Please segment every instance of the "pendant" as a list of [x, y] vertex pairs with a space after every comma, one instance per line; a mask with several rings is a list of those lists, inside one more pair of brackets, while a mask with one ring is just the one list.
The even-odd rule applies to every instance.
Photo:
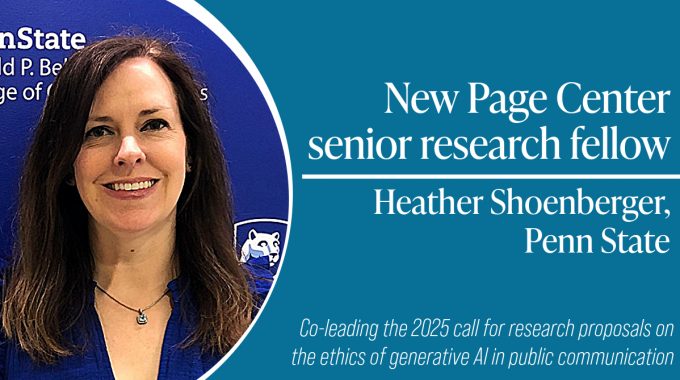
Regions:
[[140, 325], [144, 325], [147, 324], [148, 320], [148, 319], [145, 313], [140, 309], [138, 310], [139, 314], [136, 319], [137, 319], [137, 323]]

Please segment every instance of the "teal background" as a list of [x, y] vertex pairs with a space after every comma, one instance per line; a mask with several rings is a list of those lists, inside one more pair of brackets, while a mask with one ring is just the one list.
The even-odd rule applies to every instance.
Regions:
[[[405, 350], [475, 349], [481, 345], [512, 351], [544, 346], [554, 350], [643, 350], [678, 351], [679, 339], [612, 339], [604, 343], [595, 339], [577, 344], [572, 340], [482, 339], [383, 340], [373, 343], [360, 339], [300, 339], [300, 319], [351, 321], [355, 318], [380, 322], [394, 318], [408, 323], [415, 317], [440, 317], [461, 320], [490, 317], [497, 321], [557, 322], [565, 320], [599, 322], [663, 321], [678, 324], [677, 181], [302, 181], [301, 174], [330, 173], [678, 173], [678, 63], [677, 42], [679, 27], [677, 6], [649, 1], [637, 4], [568, 2], [446, 4], [432, 1], [417, 5], [391, 2], [274, 3], [270, 4], [200, 0], [201, 4], [218, 17], [248, 52], [265, 79], [281, 114], [289, 144], [294, 180], [294, 210], [286, 259], [278, 282], [261, 317], [245, 341], [213, 377], [328, 379], [350, 378], [503, 378], [524, 379], [621, 378], [678, 379], [678, 367], [553, 368], [411, 368], [291, 367], [292, 349], [320, 350], [350, 346], [357, 350], [379, 350], [383, 345]], [[349, 161], [307, 160], [309, 137], [362, 135], [371, 126], [377, 135], [504, 135], [531, 134], [546, 123], [553, 133], [567, 135], [581, 123], [593, 127], [616, 124], [626, 134], [674, 137], [664, 161], [480, 161]], [[503, 89], [543, 89], [552, 99], [558, 85], [574, 80], [591, 89], [671, 89], [666, 115], [564, 115], [550, 102], [550, 111], [513, 126], [504, 115], [384, 115], [386, 82], [408, 82], [425, 89], [458, 89], [475, 80]], [[373, 216], [374, 188], [396, 188], [401, 193], [426, 194], [444, 186], [452, 195], [486, 195], [492, 189], [512, 186], [518, 192], [542, 195], [572, 194], [578, 186], [590, 195], [667, 195], [671, 218], [646, 217], [635, 223], [623, 223], [618, 217], [434, 216]], [[671, 235], [671, 253], [664, 255], [523, 255], [523, 227], [534, 226], [557, 233], [598, 233], [606, 225], [640, 234], [648, 230]], [[562, 140], [565, 158], [568, 139]]]

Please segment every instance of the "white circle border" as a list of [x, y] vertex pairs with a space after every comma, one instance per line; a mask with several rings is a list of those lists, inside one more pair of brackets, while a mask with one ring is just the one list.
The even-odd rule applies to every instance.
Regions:
[[[293, 188], [291, 163], [288, 145], [281, 118], [272, 96], [262, 76], [254, 63], [245, 50], [236, 39], [218, 19], [194, 0], [166, 0], [192, 16], [213, 32], [236, 56], [245, 67], [257, 85], [265, 99], [276, 125], [282, 144], [286, 165], [289, 194], [288, 213], [288, 225], [279, 271], [283, 266], [289, 240], [293, 206]], [[226, 355], [199, 379], [206, 379], [216, 371], [236, 350], [244, 340], [259, 319], [280, 276], [277, 275], [267, 296], [262, 305], [260, 311], [242, 336]]]

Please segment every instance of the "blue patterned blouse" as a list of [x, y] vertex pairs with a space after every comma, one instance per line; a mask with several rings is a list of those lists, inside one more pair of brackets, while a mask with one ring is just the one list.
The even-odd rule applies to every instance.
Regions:
[[[36, 365], [25, 352], [21, 350], [14, 341], [0, 340], [0, 379], [48, 379], [52, 380], [63, 379], [114, 379], [113, 373], [106, 347], [102, 328], [94, 306], [94, 282], [92, 294], [84, 319], [86, 335], [90, 338], [73, 338], [76, 343], [88, 342], [83, 352], [66, 358], [54, 365]], [[196, 310], [186, 310], [186, 318], [182, 318], [181, 304], [183, 295], [177, 279], [167, 284], [172, 297], [173, 307], [165, 332], [161, 353], [158, 379], [195, 379], [208, 372], [222, 357], [202, 354], [200, 347], [195, 345], [185, 349], [177, 347], [190, 333], [196, 321]], [[271, 286], [271, 274], [263, 267], [247, 266], [255, 278], [254, 289], [257, 297], [262, 300]]]

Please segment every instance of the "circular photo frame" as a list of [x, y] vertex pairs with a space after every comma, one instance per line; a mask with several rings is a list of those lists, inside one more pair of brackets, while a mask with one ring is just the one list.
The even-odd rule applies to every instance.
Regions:
[[280, 116], [272, 96], [256, 66], [236, 39], [215, 17], [194, 1], [152, 1], [121, 0], [116, 2], [75, 0], [66, 4], [47, 0], [28, 2], [13, 1], [4, 5], [0, 20], [0, 128], [1, 187], [0, 204], [0, 257], [5, 267], [10, 261], [17, 229], [18, 186], [25, 155], [55, 77], [72, 54], [93, 42], [119, 35], [140, 35], [156, 37], [170, 42], [196, 72], [203, 86], [200, 96], [207, 104], [224, 149], [234, 206], [234, 242], [239, 261], [250, 271], [255, 293], [266, 296], [259, 300], [250, 326], [228, 354], [205, 374], [210, 375], [238, 347], [255, 323], [275, 282], [284, 258], [292, 210], [292, 178], [289, 152]]

